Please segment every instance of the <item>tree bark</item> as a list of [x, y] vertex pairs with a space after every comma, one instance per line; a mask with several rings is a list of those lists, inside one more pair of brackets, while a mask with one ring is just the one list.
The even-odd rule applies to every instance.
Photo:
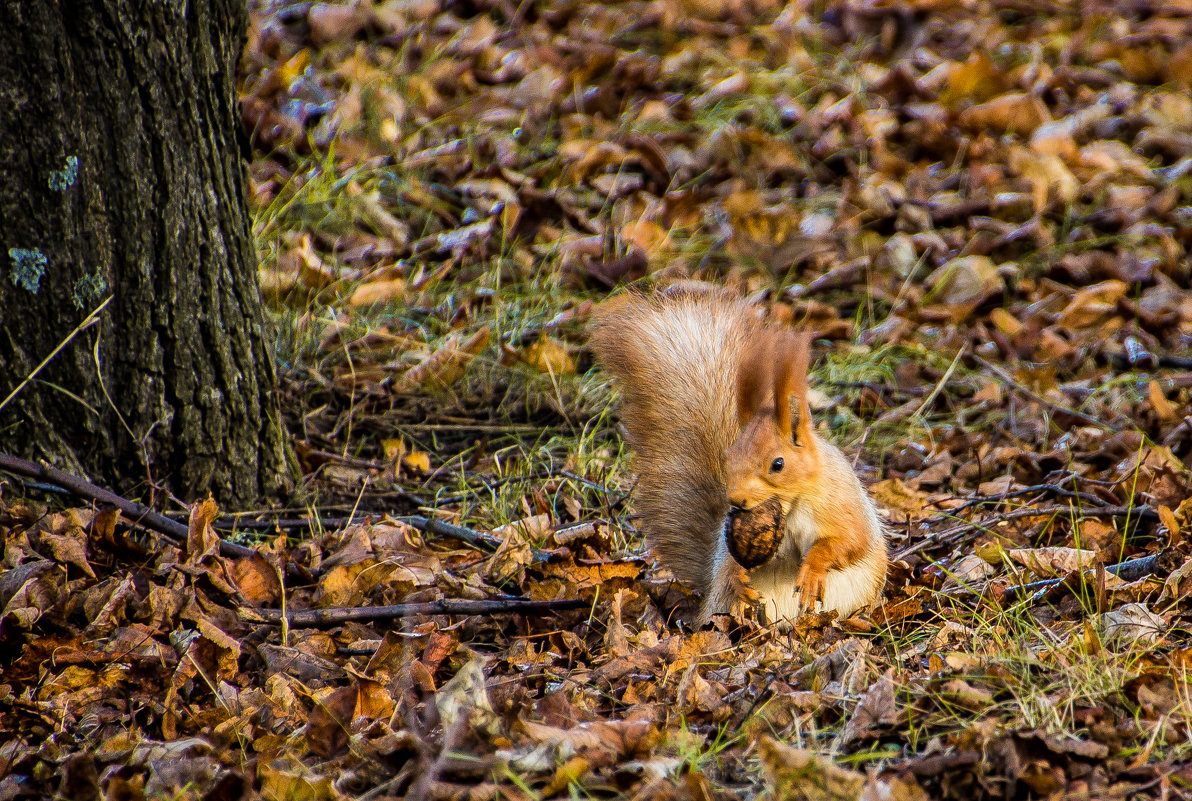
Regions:
[[240, 508], [283, 494], [292, 483], [275, 384], [270, 338], [259, 298], [255, 254], [246, 210], [244, 169], [238, 144], [235, 78], [247, 22], [243, 0], [10, 0], [0, 3], [0, 342], [0, 403], [107, 298], [98, 323], [81, 331], [0, 410], [0, 450], [39, 460], [129, 493], [138, 485], [166, 489], [190, 501], [211, 491], [224, 507]]

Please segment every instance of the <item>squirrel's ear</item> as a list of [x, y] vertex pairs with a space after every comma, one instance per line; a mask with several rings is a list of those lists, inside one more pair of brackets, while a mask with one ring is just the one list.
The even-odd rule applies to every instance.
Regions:
[[790, 400], [795, 376], [797, 343], [794, 337], [788, 335], [780, 338], [774, 355], [776, 362], [775, 366], [773, 390], [776, 427], [780, 436], [785, 439], [792, 439], [792, 430]]
[[756, 413], [763, 403], [766, 391], [765, 380], [768, 374], [766, 360], [773, 357], [768, 339], [764, 339], [742, 357], [736, 377], [737, 403], [737, 416], [742, 427]]
[[[777, 427], [782, 436], [793, 439], [795, 443], [806, 447], [813, 443], [813, 426], [807, 396], [811, 335], [805, 331], [785, 338], [783, 351], [775, 379], [775, 402]], [[790, 398], [793, 393], [798, 404], [799, 418], [796, 430], [792, 431], [790, 408]]]

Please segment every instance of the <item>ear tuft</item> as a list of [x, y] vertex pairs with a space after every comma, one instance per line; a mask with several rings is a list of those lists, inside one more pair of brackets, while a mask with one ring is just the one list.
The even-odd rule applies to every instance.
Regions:
[[784, 334], [779, 337], [774, 354], [775, 364], [773, 392], [776, 426], [780, 436], [785, 439], [791, 439], [792, 434], [790, 402], [789, 401], [795, 379], [796, 362], [795, 357], [796, 341], [792, 334]]
[[738, 366], [736, 378], [737, 402], [737, 417], [742, 426], [759, 411], [767, 399], [769, 378], [772, 372], [772, 362], [775, 350], [772, 335], [767, 331], [742, 358]]
[[[800, 445], [809, 446], [812, 442], [813, 425], [807, 398], [811, 335], [808, 331], [784, 335], [774, 387], [777, 426], [781, 435], [792, 439]], [[798, 430], [792, 431], [790, 408], [790, 398], [794, 394], [799, 410]]]

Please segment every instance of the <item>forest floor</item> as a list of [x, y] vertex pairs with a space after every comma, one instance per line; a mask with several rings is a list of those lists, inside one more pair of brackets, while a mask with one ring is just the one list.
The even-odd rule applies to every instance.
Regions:
[[[196, 502], [186, 541], [146, 553], [109, 512], [48, 509], [9, 485], [0, 508], [7, 571], [1, 581], [0, 797], [271, 799], [833, 799], [1192, 798], [1192, 489], [1192, 295], [1192, 7], [1187, 2], [1022, 0], [628, 0], [399, 0], [374, 3], [255, 2], [244, 65], [243, 118], [253, 149], [249, 190], [265, 295], [276, 323], [283, 403], [304, 483], [304, 505], [229, 516]], [[665, 286], [679, 280], [732, 287], [818, 336], [812, 379], [817, 426], [855, 461], [889, 525], [893, 561], [882, 605], [845, 621], [808, 615], [789, 632], [723, 616], [700, 632], [679, 623], [690, 599], [650, 561], [635, 523], [633, 462], [617, 430], [616, 393], [585, 347], [591, 307], [624, 285]], [[345, 620], [338, 610], [443, 600], [496, 601], [496, 611]], [[333, 619], [274, 625], [253, 609], [325, 610]], [[216, 535], [260, 548], [260, 557], [219, 556]], [[575, 609], [513, 610], [510, 598], [577, 602]]]

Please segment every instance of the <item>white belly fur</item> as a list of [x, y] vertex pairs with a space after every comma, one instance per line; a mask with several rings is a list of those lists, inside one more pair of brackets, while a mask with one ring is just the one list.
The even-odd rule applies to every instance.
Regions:
[[[786, 533], [776, 559], [752, 571], [749, 585], [761, 595], [769, 620], [796, 619], [800, 613], [799, 596], [795, 585], [802, 559], [801, 555], [814, 544], [817, 524], [808, 508], [796, 507], [788, 512]], [[884, 533], [875, 509], [867, 496], [862, 495], [871, 532], [876, 542], [866, 557], [843, 569], [826, 573], [823, 601], [816, 603], [814, 611], [836, 611], [842, 619], [878, 600], [884, 583], [885, 561]]]
[[[822, 602], [816, 604], [815, 611], [836, 611], [841, 618], [846, 617], [877, 600], [880, 587], [875, 587], [875, 576], [882, 567], [863, 560], [846, 568], [829, 572], [825, 577], [825, 589]], [[775, 621], [785, 618], [794, 619], [799, 616], [799, 594], [795, 589], [794, 576], [776, 575], [773, 570], [767, 574], [757, 571], [751, 577], [749, 585], [762, 596], [768, 619]]]

